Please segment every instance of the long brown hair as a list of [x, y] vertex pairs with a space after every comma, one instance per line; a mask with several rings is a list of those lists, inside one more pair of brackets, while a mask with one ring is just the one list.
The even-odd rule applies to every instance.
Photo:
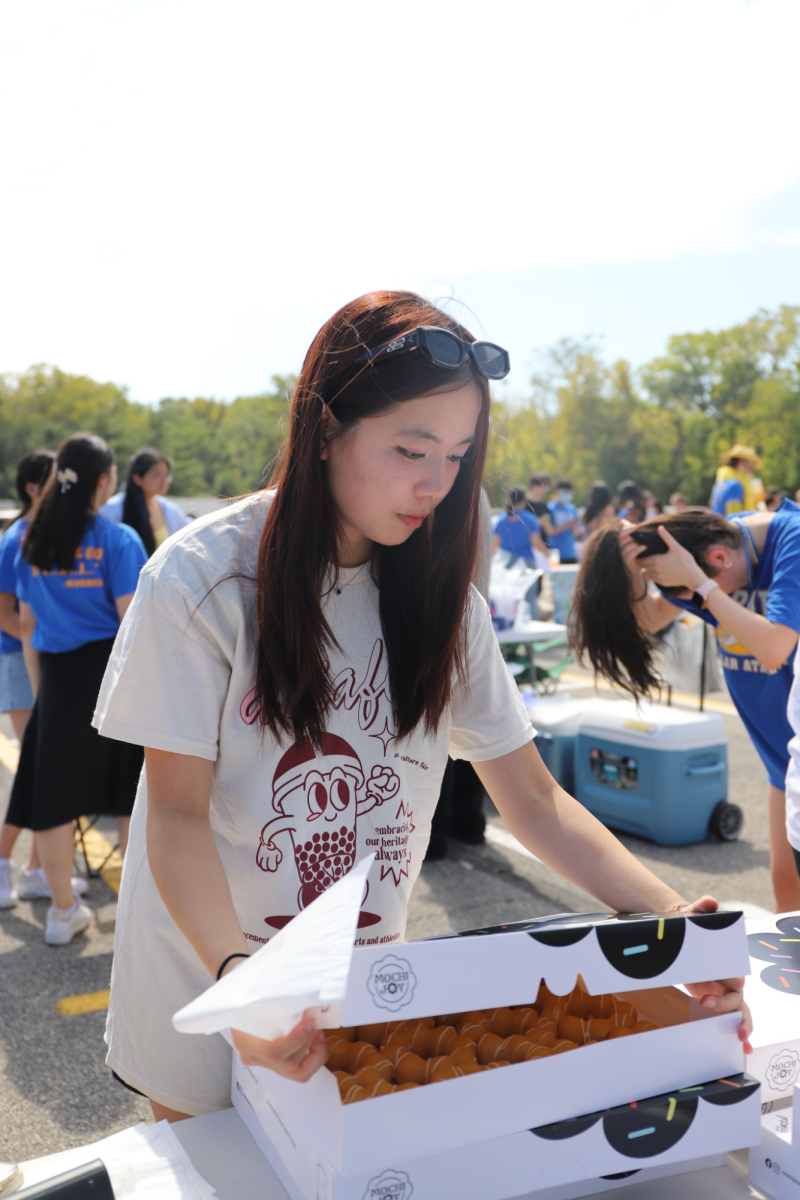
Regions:
[[[596, 673], [638, 698], [658, 689], [661, 684], [652, 661], [657, 639], [639, 629], [629, 578], [621, 556], [618, 533], [624, 525], [617, 519], [605, 524], [589, 538], [584, 549], [569, 616], [570, 640], [579, 658], [588, 657]], [[688, 509], [684, 512], [654, 517], [632, 530], [632, 539], [645, 548], [641, 558], [667, 553], [668, 547], [657, 531], [662, 524], [680, 544], [689, 551], [702, 570], [711, 578], [717, 571], [706, 562], [707, 551], [717, 543], [737, 550], [743, 543], [743, 535], [735, 524], [706, 509]], [[685, 589], [664, 587], [660, 590], [666, 595], [678, 595]]]
[[333, 697], [327, 652], [336, 643], [322, 610], [322, 595], [338, 568], [339, 529], [326, 480], [326, 464], [320, 457], [325, 406], [335, 418], [342, 434], [361, 420], [442, 387], [458, 388], [474, 379], [483, 401], [473, 441], [450, 491], [420, 527], [400, 546], [375, 545], [371, 566], [379, 591], [380, 615], [388, 660], [397, 738], [403, 738], [421, 723], [428, 733], [436, 730], [465, 671], [464, 620], [479, 542], [479, 499], [488, 434], [490, 396], [486, 381], [473, 368], [469, 359], [455, 371], [436, 367], [416, 352], [390, 356], [366, 366], [356, 364], [359, 355], [425, 324], [446, 328], [470, 343], [474, 337], [444, 312], [412, 292], [371, 292], [344, 306], [321, 328], [308, 351], [291, 401], [287, 443], [269, 486], [277, 489], [260, 540], [256, 580], [258, 651], [252, 711], [277, 739], [288, 734], [298, 742], [307, 736], [318, 746]]

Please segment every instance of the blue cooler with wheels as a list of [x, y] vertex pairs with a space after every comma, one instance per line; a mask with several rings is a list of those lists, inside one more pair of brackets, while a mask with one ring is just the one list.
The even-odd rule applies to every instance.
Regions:
[[536, 733], [535, 744], [546, 766], [555, 779], [565, 790], [574, 795], [575, 781], [574, 763], [576, 738], [580, 721], [590, 701], [586, 699], [575, 700], [570, 697], [561, 698], [533, 698], [530, 702], [526, 696], [525, 701], [528, 714]]
[[587, 704], [580, 719], [575, 746], [576, 798], [606, 825], [668, 846], [700, 842], [712, 834], [729, 841], [738, 837], [742, 823], [741, 809], [727, 803], [727, 734], [720, 715], [683, 711], [669, 707], [622, 701]]

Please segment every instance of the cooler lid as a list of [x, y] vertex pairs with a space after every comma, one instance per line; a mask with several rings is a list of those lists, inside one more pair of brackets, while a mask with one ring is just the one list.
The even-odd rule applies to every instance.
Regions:
[[727, 744], [727, 734], [722, 717], [716, 714], [694, 712], [645, 702], [637, 705], [634, 701], [598, 701], [586, 707], [579, 723], [579, 733], [583, 735], [595, 735], [633, 746], [676, 751], [685, 751]]
[[550, 697], [535, 700], [526, 706], [529, 718], [536, 731], [566, 736], [576, 735], [581, 718], [592, 701], [586, 698], [565, 700]]

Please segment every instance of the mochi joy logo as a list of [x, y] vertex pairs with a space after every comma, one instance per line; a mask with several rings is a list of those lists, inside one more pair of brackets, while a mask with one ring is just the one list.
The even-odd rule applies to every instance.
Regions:
[[779, 1052], [771, 1058], [766, 1071], [767, 1078], [774, 1089], [780, 1091], [786, 1090], [797, 1082], [800, 1071], [800, 1055], [794, 1051], [786, 1049]]
[[781, 993], [788, 995], [800, 995], [800, 916], [791, 916], [775, 921], [777, 930], [748, 934], [748, 949], [751, 957], [771, 964], [760, 972], [760, 982]]
[[[330, 886], [349, 872], [355, 864], [358, 817], [397, 795], [400, 779], [388, 766], [374, 765], [367, 781], [359, 757], [346, 740], [326, 732], [321, 739], [319, 758], [308, 736], [288, 750], [278, 763], [272, 780], [272, 806], [276, 814], [262, 829], [256, 859], [261, 871], [276, 873], [285, 857], [281, 842], [291, 851], [299, 883], [297, 901], [299, 910], [305, 909]], [[278, 929], [288, 924], [294, 914], [277, 914], [264, 918], [267, 924]], [[381, 917], [362, 909], [359, 919], [359, 929], [378, 923]]]
[[417, 981], [416, 977], [408, 961], [391, 954], [372, 965], [367, 983], [367, 988], [377, 1006], [395, 1013], [411, 1001]]
[[405, 1172], [389, 1169], [370, 1181], [364, 1194], [363, 1200], [410, 1200], [414, 1190], [409, 1177]]

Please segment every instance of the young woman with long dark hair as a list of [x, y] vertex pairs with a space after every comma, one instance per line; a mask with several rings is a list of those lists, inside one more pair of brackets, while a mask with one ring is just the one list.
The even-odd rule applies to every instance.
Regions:
[[[700, 508], [654, 518], [634, 527], [618, 521], [596, 532], [586, 545], [570, 613], [573, 643], [579, 654], [588, 656], [597, 673], [636, 696], [644, 696], [659, 686], [654, 664], [655, 634], [676, 619], [679, 608], [688, 608], [716, 627], [726, 681], [733, 700], [767, 772], [772, 879], [778, 912], [800, 910], [800, 883], [786, 832], [785, 782], [792, 730], [787, 717], [787, 703], [792, 683], [792, 668], [800, 625], [800, 508], [786, 499], [776, 513], [755, 512], [728, 518]], [[658, 585], [660, 592], [650, 590], [650, 581]]]
[[83, 814], [115, 811], [120, 819], [120, 842], [123, 849], [142, 761], [142, 749], [110, 742], [98, 736], [91, 724], [95, 702], [119, 624], [131, 600], [147, 554], [136, 532], [105, 520], [96, 513], [117, 485], [113, 451], [100, 437], [81, 432], [67, 439], [57, 450], [54, 481], [24, 539], [15, 561], [23, 650], [36, 700], [25, 733], [7, 815], [9, 824], [34, 829], [40, 858], [53, 901], [48, 914], [44, 939], [50, 944], [65, 944], [90, 923], [90, 909], [74, 900], [71, 882], [74, 820]]
[[150, 557], [170, 535], [192, 523], [176, 503], [165, 498], [170, 482], [172, 466], [169, 458], [154, 447], [144, 447], [131, 457], [128, 465], [124, 490], [111, 498], [102, 508], [100, 515], [116, 523], [124, 523], [138, 533]]
[[[412, 292], [376, 292], [347, 304], [323, 326], [308, 351], [291, 403], [287, 446], [271, 487], [191, 525], [147, 565], [119, 636], [98, 703], [97, 722], [102, 734], [145, 743], [146, 770], [137, 799], [119, 904], [108, 1032], [109, 1064], [122, 1081], [150, 1098], [156, 1116], [177, 1119], [230, 1105], [231, 1050], [222, 1038], [189, 1039], [171, 1029], [171, 1015], [281, 928], [371, 850], [378, 851], [359, 919], [359, 937], [389, 944], [403, 937], [408, 897], [421, 865], [447, 756], [469, 759], [515, 835], [545, 861], [619, 910], [669, 909], [684, 902], [635, 860], [605, 828], [555, 785], [534, 747], [529, 719], [501, 656], [486, 604], [471, 585], [480, 535], [480, 495], [489, 419], [489, 381], [508, 372], [508, 356]], [[269, 1042], [235, 1031], [232, 1036], [248, 1063], [268, 1066], [291, 1079], [306, 1080], [326, 1059], [325, 1039], [306, 1018], [286, 1037]], [[742, 1004], [741, 980], [697, 986], [706, 1004], [724, 1011]], [[707, 897], [694, 908], [717, 906]]]

